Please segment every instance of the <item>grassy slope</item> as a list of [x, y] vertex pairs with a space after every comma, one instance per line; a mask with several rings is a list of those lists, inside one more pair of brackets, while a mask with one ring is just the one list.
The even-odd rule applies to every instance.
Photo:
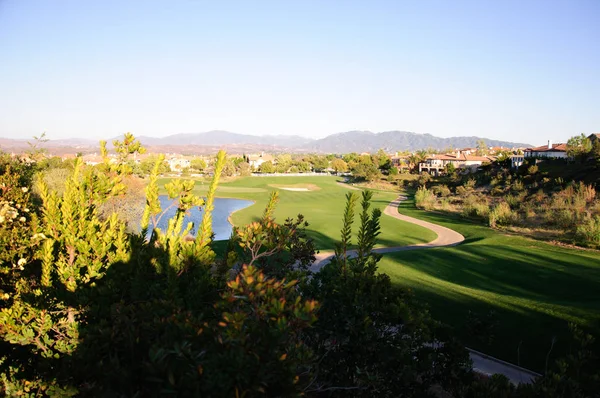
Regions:
[[[417, 210], [412, 202], [406, 202], [399, 208], [401, 213], [443, 225], [462, 233], [467, 241], [457, 247], [389, 254], [380, 262], [380, 271], [389, 274], [394, 283], [409, 287], [429, 304], [434, 318], [454, 326], [466, 345], [505, 360], [542, 371], [553, 335], [558, 338], [552, 357], [565, 352], [569, 335], [567, 322], [576, 322], [599, 331], [600, 320], [600, 256], [598, 252], [577, 250], [554, 246], [518, 236], [508, 236], [481, 225], [476, 225], [454, 217]], [[494, 329], [495, 339], [490, 345], [467, 333], [466, 323], [468, 310], [483, 315], [493, 310], [499, 325]], [[520, 343], [520, 361], [517, 351]]]
[[[235, 225], [243, 225], [256, 220], [260, 217], [268, 200], [269, 192], [275, 190], [270, 184], [276, 184], [280, 186], [302, 184], [315, 184], [321, 189], [316, 191], [298, 192], [279, 190], [280, 200], [275, 213], [276, 218], [281, 221], [288, 217], [294, 217], [301, 213], [309, 223], [308, 233], [314, 238], [318, 249], [325, 250], [333, 249], [339, 238], [341, 225], [341, 220], [345, 202], [345, 195], [349, 189], [336, 183], [339, 178], [333, 177], [246, 177], [223, 183], [218, 188], [217, 195], [221, 197], [229, 197], [254, 200], [256, 204], [232, 214], [232, 220]], [[424, 228], [382, 215], [381, 223], [382, 229], [379, 242], [381, 246], [402, 245], [425, 242], [435, 239], [435, 234]], [[398, 195], [394, 193], [384, 192], [374, 192], [373, 205], [382, 209]], [[197, 183], [196, 193], [205, 193], [208, 187], [208, 183]], [[164, 184], [168, 179], [161, 179], [160, 184]], [[359, 209], [357, 205], [357, 221]]]

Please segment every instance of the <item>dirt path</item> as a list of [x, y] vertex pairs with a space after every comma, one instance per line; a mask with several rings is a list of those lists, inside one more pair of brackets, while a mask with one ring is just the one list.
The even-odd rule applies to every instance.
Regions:
[[[402, 200], [406, 200], [406, 197], [401, 196], [389, 203], [384, 210], [384, 214], [391, 217], [418, 225], [428, 229], [436, 233], [437, 238], [430, 242], [418, 244], [402, 246], [396, 246], [373, 249], [378, 253], [386, 253], [413, 250], [439, 247], [454, 246], [464, 241], [464, 237], [457, 232], [442, 226], [400, 214], [397, 209]], [[328, 262], [335, 253], [332, 251], [323, 251], [316, 255], [316, 260], [311, 267], [312, 272], [317, 271]], [[355, 251], [349, 251], [349, 257], [355, 255]]]

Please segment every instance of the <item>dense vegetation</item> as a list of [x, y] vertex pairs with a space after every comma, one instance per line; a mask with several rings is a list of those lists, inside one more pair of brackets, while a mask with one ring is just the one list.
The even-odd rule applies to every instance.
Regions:
[[[507, 162], [488, 165], [478, 172], [470, 175], [461, 175], [455, 174], [442, 179], [427, 181], [420, 186], [415, 196], [417, 206], [424, 209], [458, 213], [466, 217], [482, 220], [492, 228], [501, 228], [544, 238], [593, 247], [600, 247], [600, 202], [593, 182], [588, 183], [571, 179], [564, 179], [560, 173], [544, 170], [552, 170], [555, 164], [560, 164], [563, 168], [580, 169], [578, 164], [566, 164], [566, 160], [546, 160], [542, 163], [527, 162], [517, 170], [511, 170]], [[592, 171], [584, 175], [589, 179], [599, 172]]]
[[[222, 151], [215, 160], [214, 175], [204, 198], [194, 193], [194, 180], [173, 180], [164, 186], [170, 198], [177, 199], [178, 211], [165, 230], [152, 227], [160, 216], [158, 174], [163, 158], [158, 157], [147, 181], [140, 233], [128, 233], [124, 222], [104, 205], [127, 190], [126, 180], [133, 171], [124, 160], [90, 167], [76, 159], [61, 192], [50, 188], [36, 166], [3, 157], [0, 163], [0, 234], [1, 252], [0, 353], [0, 387], [5, 395], [174, 396], [417, 396], [590, 396], [599, 390], [590, 336], [575, 332], [580, 348], [562, 362], [560, 369], [532, 385], [514, 389], [504, 379], [478, 380], [469, 369], [467, 352], [416, 302], [408, 291], [393, 287], [388, 276], [376, 272], [380, 256], [371, 252], [380, 233], [380, 209], [371, 205], [372, 193], [347, 194], [335, 259], [314, 276], [306, 270], [314, 258], [314, 244], [305, 231], [306, 224], [301, 216], [278, 223], [273, 215], [279, 197], [272, 193], [260, 218], [235, 230], [224, 259], [218, 260], [212, 247], [211, 214], [217, 186], [227, 159]], [[185, 212], [195, 206], [204, 206], [204, 215], [195, 238], [187, 237], [192, 225], [182, 225]], [[349, 258], [346, 250], [351, 244], [358, 201], [357, 257]], [[125, 138], [120, 147], [125, 155], [141, 150], [135, 140]]]

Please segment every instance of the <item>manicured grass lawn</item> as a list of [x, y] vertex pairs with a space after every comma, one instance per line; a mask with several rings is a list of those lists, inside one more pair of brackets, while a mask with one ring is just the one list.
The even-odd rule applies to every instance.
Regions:
[[[595, 331], [596, 337], [600, 338], [600, 253], [559, 247], [517, 236], [508, 236], [481, 225], [472, 224], [457, 217], [425, 212], [415, 208], [413, 202], [406, 201], [399, 209], [401, 213], [446, 226], [463, 234], [467, 241], [456, 247], [386, 254], [380, 263], [379, 270], [388, 274], [394, 283], [411, 288], [417, 296], [427, 302], [434, 318], [453, 326], [465, 344], [470, 347], [511, 362], [540, 371], [544, 370], [546, 356], [554, 336], [558, 339], [551, 356], [551, 361], [568, 350], [568, 322], [575, 322]], [[493, 329], [495, 337], [490, 344], [468, 333], [467, 318], [469, 309], [481, 317], [493, 310], [497, 326]]]
[[[350, 191], [347, 187], [339, 185], [337, 177], [309, 177], [247, 177], [220, 184], [217, 192], [217, 196], [255, 200], [254, 205], [234, 213], [231, 217], [234, 225], [243, 225], [256, 220], [261, 216], [269, 197], [269, 192], [278, 190], [280, 199], [275, 214], [276, 219], [282, 222], [288, 217], [295, 217], [302, 213], [310, 225], [307, 230], [310, 236], [314, 238], [318, 249], [323, 250], [333, 250], [339, 238], [346, 193]], [[435, 234], [424, 228], [383, 215], [381, 219], [381, 233], [379, 241], [379, 246], [395, 246], [426, 242], [435, 239]], [[398, 195], [394, 193], [378, 191], [374, 193], [372, 205], [382, 209]], [[299, 186], [303, 184], [311, 184], [321, 189], [311, 191], [297, 192], [278, 189], [272, 186]], [[200, 194], [205, 193], [208, 188], [208, 183], [197, 182], [195, 191]], [[356, 213], [355, 232], [358, 227], [358, 218], [359, 206], [356, 206]], [[163, 185], [169, 179], [162, 179], [159, 183]], [[361, 191], [353, 191], [360, 195]]]

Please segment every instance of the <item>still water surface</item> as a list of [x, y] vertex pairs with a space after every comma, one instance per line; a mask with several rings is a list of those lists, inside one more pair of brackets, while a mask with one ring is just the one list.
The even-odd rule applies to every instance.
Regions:
[[[232, 231], [232, 226], [227, 219], [231, 213], [249, 206], [253, 204], [253, 201], [228, 198], [215, 198], [214, 205], [214, 209], [212, 213], [212, 228], [215, 235], [215, 240], [225, 240], [229, 239]], [[184, 219], [184, 229], [188, 222], [194, 222], [194, 227], [191, 232], [192, 235], [196, 236], [197, 229], [202, 219], [203, 212], [198, 207], [194, 207]], [[174, 216], [176, 212], [176, 206], [173, 206], [161, 219], [158, 225], [163, 231], [167, 228], [168, 220]], [[174, 201], [163, 195], [159, 197], [162, 209], [164, 210], [172, 204]]]

